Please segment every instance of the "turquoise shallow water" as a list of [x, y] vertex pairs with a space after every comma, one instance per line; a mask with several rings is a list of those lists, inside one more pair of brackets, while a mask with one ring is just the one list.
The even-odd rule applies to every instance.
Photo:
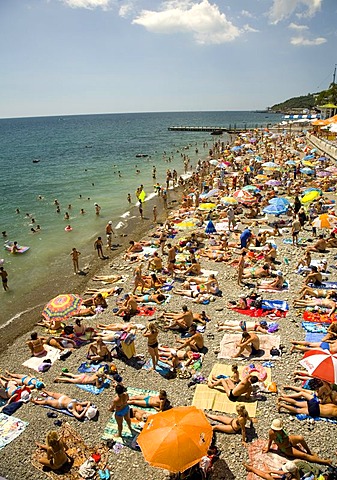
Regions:
[[[169, 132], [168, 127], [174, 125], [230, 125], [237, 124], [258, 125], [278, 122], [281, 116], [244, 112], [191, 112], [187, 113], [163, 113], [123, 114], [7, 119], [0, 120], [0, 168], [1, 174], [0, 197], [0, 231], [7, 231], [8, 239], [31, 247], [27, 254], [12, 256], [4, 250], [0, 252], [9, 275], [10, 293], [1, 292], [1, 315], [0, 324], [5, 324], [14, 315], [32, 305], [32, 294], [43, 287], [45, 280], [52, 281], [72, 271], [69, 254], [73, 246], [86, 252], [96, 235], [104, 234], [104, 225], [111, 219], [115, 225], [119, 222], [134, 221], [129, 217], [120, 218], [130, 208], [126, 198], [130, 192], [135, 204], [135, 191], [138, 185], [143, 184], [148, 195], [153, 192], [152, 165], [157, 167], [157, 180], [164, 183], [166, 168], [176, 168], [179, 174], [183, 172], [181, 153], [187, 153], [195, 166], [198, 158], [207, 156], [208, 148], [201, 147], [205, 140], [211, 146], [214, 138], [207, 133]], [[31, 217], [42, 227], [39, 233], [30, 233]], [[94, 211], [95, 201], [103, 208], [98, 218]], [[58, 199], [62, 212], [57, 214], [53, 199]], [[151, 155], [148, 159], [136, 158], [137, 152]], [[163, 152], [172, 157], [172, 163], [166, 163]], [[68, 223], [72, 225], [72, 232], [67, 233], [63, 230]], [[63, 220], [65, 211], [70, 213], [70, 221]], [[81, 207], [87, 212], [84, 216], [79, 214]], [[33, 159], [40, 161], [33, 164]], [[40, 194], [44, 199], [38, 200]], [[21, 213], [16, 214], [17, 207]], [[196, 144], [199, 150], [196, 155]]]

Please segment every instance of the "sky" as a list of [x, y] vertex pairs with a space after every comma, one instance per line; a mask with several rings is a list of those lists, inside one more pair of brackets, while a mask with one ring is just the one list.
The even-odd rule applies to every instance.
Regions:
[[31, 116], [101, 113], [177, 111], [251, 110], [262, 109], [295, 96], [316, 92], [328, 88], [337, 59], [337, 0], [76, 0], [0, 0], [0, 118]]

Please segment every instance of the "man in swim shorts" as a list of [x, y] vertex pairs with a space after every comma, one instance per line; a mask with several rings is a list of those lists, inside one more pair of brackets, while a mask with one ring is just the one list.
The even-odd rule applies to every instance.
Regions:
[[7, 270], [6, 272], [2, 266], [0, 268], [0, 276], [2, 280], [2, 284], [5, 291], [7, 291], [9, 287], [8, 288], [7, 280], [8, 282], [8, 277]]
[[230, 378], [224, 378], [216, 379], [215, 377], [207, 383], [209, 388], [214, 388], [221, 385], [224, 389], [230, 401], [234, 402], [238, 401], [239, 397], [244, 395], [249, 398], [253, 390], [252, 385], [259, 381], [257, 376], [253, 374], [249, 374], [246, 378], [241, 380], [236, 386]]

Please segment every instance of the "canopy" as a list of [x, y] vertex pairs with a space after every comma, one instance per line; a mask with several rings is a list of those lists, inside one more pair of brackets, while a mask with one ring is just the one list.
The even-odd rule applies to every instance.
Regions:
[[321, 195], [320, 191], [316, 190], [312, 190], [308, 191], [304, 191], [307, 192], [302, 198], [301, 201], [302, 204], [310, 203], [312, 202]]
[[178, 407], [149, 416], [147, 421], [137, 439], [145, 460], [153, 466], [164, 469], [177, 473], [182, 472], [199, 462], [202, 457], [206, 454], [211, 442], [213, 434], [212, 428], [202, 411], [193, 406]]
[[334, 228], [337, 224], [337, 217], [325, 213], [316, 218], [312, 223], [312, 227], [313, 226], [317, 228], [325, 228], [329, 229]]
[[307, 370], [309, 374], [316, 378], [326, 381], [333, 384], [337, 382], [337, 354], [331, 354], [330, 351], [317, 348], [309, 351], [305, 352], [304, 357], [299, 363]]
[[79, 311], [82, 303], [82, 299], [78, 296], [73, 294], [61, 294], [49, 301], [44, 308], [42, 314], [45, 319], [49, 321], [56, 320], [65, 320]]

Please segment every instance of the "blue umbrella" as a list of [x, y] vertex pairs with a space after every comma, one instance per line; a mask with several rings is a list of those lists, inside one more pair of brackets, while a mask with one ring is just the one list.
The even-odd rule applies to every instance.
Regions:
[[231, 151], [235, 151], [233, 152], [241, 150], [241, 146], [235, 146], [231, 148]]
[[305, 158], [304, 156], [302, 160], [309, 160], [315, 158], [314, 155], [310, 154], [312, 155], [306, 155]]
[[269, 202], [270, 205], [274, 205], [287, 207], [290, 203], [288, 199], [284, 197], [273, 197]]
[[285, 213], [287, 210], [288, 206], [283, 205], [271, 204], [269, 205], [263, 209], [263, 212], [268, 214], [279, 215]]
[[289, 160], [284, 163], [287, 165], [293, 165], [291, 166], [296, 165], [296, 162], [293, 160]]
[[315, 171], [309, 168], [304, 168], [300, 170], [300, 172], [305, 174], [307, 175], [311, 175], [315, 173]]
[[269, 167], [271, 168], [280, 167], [280, 165], [275, 163], [276, 162], [266, 162], [261, 165], [264, 167]]
[[210, 234], [216, 233], [216, 229], [212, 221], [210, 220], [209, 220], [206, 227], [205, 232], [205, 233]]
[[211, 197], [219, 193], [221, 191], [218, 189], [213, 189], [211, 190], [207, 193], [202, 194], [199, 196], [203, 199]]
[[321, 157], [319, 157], [318, 160], [321, 161], [327, 161], [328, 160], [327, 157], [323, 156]]

